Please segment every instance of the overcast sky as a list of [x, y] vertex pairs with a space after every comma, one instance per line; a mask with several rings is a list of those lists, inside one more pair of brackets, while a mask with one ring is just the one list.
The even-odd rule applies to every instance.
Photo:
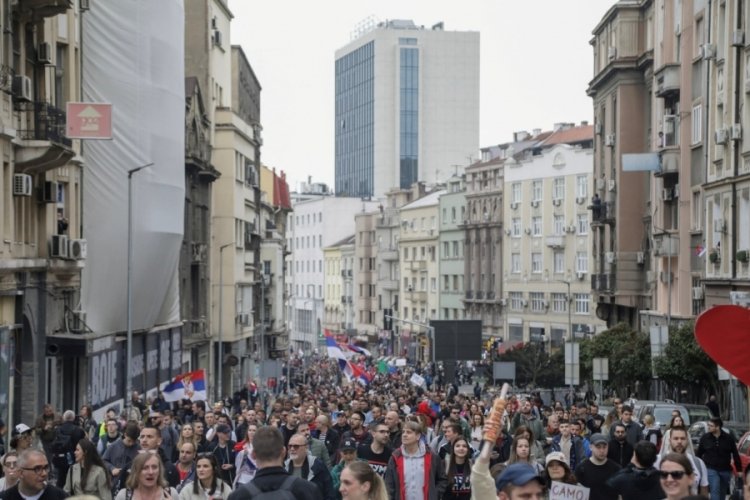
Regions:
[[231, 42], [242, 46], [261, 84], [261, 119], [264, 141], [262, 160], [264, 164], [286, 172], [292, 190], [308, 176], [334, 187], [334, 52], [350, 41], [352, 33], [363, 20], [411, 19], [418, 25], [430, 26], [442, 20], [446, 30], [479, 31], [481, 52], [480, 85], [480, 147], [510, 141], [513, 130], [550, 129], [555, 122], [593, 121], [592, 101], [585, 92], [593, 70], [593, 51], [589, 43], [593, 29], [615, 0], [399, 0], [328, 0], [321, 2], [270, 0], [228, 0], [234, 17], [231, 27]]

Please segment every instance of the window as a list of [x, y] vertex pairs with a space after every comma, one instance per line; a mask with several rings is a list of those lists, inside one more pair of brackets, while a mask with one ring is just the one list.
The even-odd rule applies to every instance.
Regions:
[[577, 314], [589, 314], [589, 309], [590, 295], [583, 293], [577, 293], [573, 294], [575, 307], [574, 312]]
[[513, 183], [511, 187], [511, 202], [519, 203], [522, 199], [522, 187], [521, 183]]
[[589, 223], [588, 220], [588, 214], [577, 214], [577, 224], [576, 230], [579, 235], [584, 235], [588, 234]]
[[564, 199], [565, 189], [565, 178], [560, 177], [554, 179], [553, 184], [553, 199], [558, 200]]
[[511, 256], [511, 272], [515, 274], [517, 274], [521, 272], [521, 260], [520, 253], [512, 253]]
[[692, 108], [691, 123], [691, 145], [699, 144], [702, 140], [702, 104], [697, 104]]
[[541, 201], [543, 196], [543, 185], [541, 180], [535, 180], [532, 184], [532, 201]]
[[457, 258], [460, 257], [459, 243], [458, 241], [454, 241], [452, 242], [453, 250], [453, 257]]
[[451, 209], [451, 222], [454, 223], [456, 222], [456, 209], [457, 208], [453, 207]]
[[553, 224], [553, 230], [555, 235], [562, 235], [565, 230], [565, 220], [563, 215], [554, 215]]
[[557, 250], [553, 252], [554, 268], [554, 273], [561, 274], [565, 272], [565, 256], [564, 251]]
[[540, 292], [530, 292], [529, 296], [530, 298], [531, 310], [537, 312], [541, 312], [545, 310], [544, 293]]
[[513, 218], [512, 221], [512, 236], [515, 237], [520, 237], [521, 235], [521, 219], [519, 218]]
[[576, 272], [583, 273], [588, 272], [588, 256], [586, 252], [576, 252]]
[[563, 313], [567, 312], [568, 305], [567, 304], [567, 294], [563, 293], [551, 293], [552, 302], [552, 306], [553, 312], [559, 313]]
[[542, 254], [536, 252], [531, 254], [531, 269], [532, 273], [538, 274], [542, 272]]
[[433, 292], [437, 291], [437, 280], [435, 277], [431, 277], [433, 278], [430, 278], [430, 290]]
[[446, 291], [450, 289], [450, 276], [448, 275], [444, 275], [443, 278], [443, 290], [447, 290]]
[[541, 236], [542, 234], [542, 217], [538, 216], [536, 216], [532, 218], [532, 232], [533, 236]]
[[523, 310], [523, 296], [522, 292], [510, 292], [509, 295], [510, 305], [510, 309], [517, 311]]
[[443, 257], [446, 258], [450, 257], [449, 248], [450, 250], [449, 242], [444, 242], [443, 245]]
[[587, 198], [588, 196], [588, 177], [585, 175], [578, 175], [576, 178], [576, 197]]

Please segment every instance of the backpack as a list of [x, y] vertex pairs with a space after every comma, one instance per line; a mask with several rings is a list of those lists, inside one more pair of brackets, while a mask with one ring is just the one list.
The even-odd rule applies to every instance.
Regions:
[[296, 477], [289, 475], [284, 481], [278, 489], [264, 492], [259, 489], [252, 481], [243, 485], [249, 492], [253, 500], [297, 500], [291, 490]]
[[70, 446], [71, 442], [71, 435], [63, 433], [59, 428], [56, 433], [55, 437], [50, 446], [50, 451], [56, 455], [60, 455], [68, 453], [72, 451]]

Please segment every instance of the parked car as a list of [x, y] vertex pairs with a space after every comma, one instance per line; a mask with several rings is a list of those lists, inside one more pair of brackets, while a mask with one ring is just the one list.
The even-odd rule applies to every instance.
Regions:
[[[743, 470], [747, 470], [748, 464], [750, 464], [750, 431], [744, 434], [739, 440], [737, 445], [742, 465]], [[732, 460], [732, 466], [734, 469], [734, 464]]]
[[[735, 442], [738, 442], [740, 437], [750, 429], [750, 425], [743, 422], [725, 421], [723, 424], [723, 430], [732, 436]], [[707, 431], [708, 421], [699, 421], [690, 425], [688, 432], [693, 445], [696, 449], [701, 438]]]
[[709, 409], [705, 405], [693, 404], [681, 404], [686, 408], [689, 418], [690, 423], [692, 423], [704, 421], [708, 421], [712, 416]]
[[673, 409], [679, 410], [685, 422], [686, 426], [689, 426], [691, 422], [690, 414], [685, 405], [679, 404], [669, 400], [665, 401], [643, 400], [638, 400], [634, 406], [634, 418], [638, 421], [642, 423], [643, 419], [646, 415], [652, 415], [657, 423], [661, 428], [664, 432], [671, 421]]

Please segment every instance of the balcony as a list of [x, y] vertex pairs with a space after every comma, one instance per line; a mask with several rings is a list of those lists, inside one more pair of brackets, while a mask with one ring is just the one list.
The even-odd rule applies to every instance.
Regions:
[[427, 292], [422, 290], [418, 291], [414, 290], [409, 292], [408, 291], [410, 300], [413, 301], [423, 302], [427, 300]]
[[556, 249], [560, 249], [565, 247], [565, 237], [561, 235], [556, 235], [554, 236], [547, 236], [545, 240], [546, 246]]
[[473, 299], [473, 291], [471, 290], [466, 290], [465, 293], [465, 298], [468, 299]]
[[25, 0], [22, 2], [11, 2], [11, 5], [16, 5], [20, 13], [30, 13], [39, 18], [52, 17], [64, 13], [69, 9], [73, 8], [73, 0]]
[[245, 222], [245, 250], [251, 250], [253, 251], [259, 249], [261, 239], [254, 222]]
[[380, 249], [379, 253], [381, 257], [384, 261], [399, 261], [399, 253], [397, 249]]
[[680, 90], [680, 64], [666, 64], [654, 72], [655, 84], [655, 94], [659, 97], [666, 97], [673, 94], [679, 94]]
[[592, 211], [592, 219], [591, 226], [594, 227], [602, 226], [604, 224], [614, 224], [615, 220], [615, 209], [614, 202], [605, 202], [598, 205], [589, 205], [587, 208]]
[[479, 300], [484, 300], [484, 292], [482, 291], [477, 291], [476, 294], [476, 299]]
[[679, 174], [680, 156], [680, 151], [678, 147], [663, 148], [659, 153], [660, 163], [660, 169], [653, 174], [657, 177]]
[[607, 292], [615, 290], [615, 273], [606, 273], [602, 274], [591, 274], [591, 287], [592, 291], [601, 292]]
[[397, 291], [399, 287], [398, 281], [396, 280], [384, 279], [386, 280], [379, 280], [379, 282], [383, 290], [392, 291]]
[[426, 271], [427, 269], [427, 261], [425, 260], [417, 260], [413, 261], [410, 261], [409, 265], [411, 270], [412, 271], [417, 272]]
[[659, 257], [677, 257], [679, 254], [679, 240], [677, 235], [673, 235], [668, 233], [653, 234], [653, 255]]
[[73, 142], [64, 135], [66, 120], [65, 112], [44, 102], [33, 102], [15, 101], [14, 106], [18, 114], [18, 128], [17, 133], [22, 145], [16, 149], [15, 158], [16, 169], [21, 172], [30, 174], [44, 172], [64, 165], [76, 155], [71, 146]]

